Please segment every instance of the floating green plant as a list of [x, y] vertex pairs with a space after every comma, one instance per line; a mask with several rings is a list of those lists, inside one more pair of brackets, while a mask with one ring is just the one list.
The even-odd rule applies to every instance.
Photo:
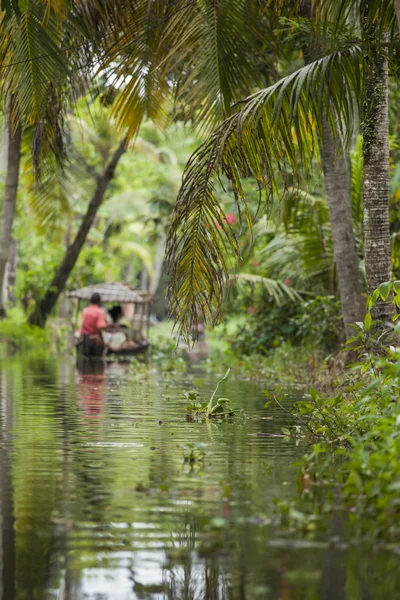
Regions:
[[218, 418], [233, 417], [237, 411], [232, 408], [231, 399], [222, 397], [215, 400], [217, 392], [221, 383], [227, 379], [230, 373], [230, 369], [229, 367], [223, 378], [218, 383], [208, 402], [203, 402], [199, 400], [200, 394], [195, 390], [186, 393], [185, 396], [190, 402], [186, 407], [187, 414], [193, 417], [204, 417], [209, 419]]

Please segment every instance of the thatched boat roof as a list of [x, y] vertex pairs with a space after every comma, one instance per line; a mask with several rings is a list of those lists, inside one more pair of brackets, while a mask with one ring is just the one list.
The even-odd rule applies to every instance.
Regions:
[[111, 283], [103, 283], [97, 284], [72, 291], [67, 295], [70, 297], [82, 300], [90, 300], [92, 294], [97, 293], [100, 295], [102, 302], [115, 302], [127, 304], [144, 304], [148, 302], [150, 298], [143, 295], [131, 289], [126, 285], [116, 282]]

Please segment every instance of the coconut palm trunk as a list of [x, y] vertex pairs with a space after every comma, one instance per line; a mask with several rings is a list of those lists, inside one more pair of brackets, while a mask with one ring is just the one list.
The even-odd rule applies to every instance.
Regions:
[[321, 156], [326, 188], [332, 234], [333, 248], [337, 272], [342, 311], [347, 337], [354, 333], [350, 325], [355, 322], [363, 320], [365, 312], [365, 301], [363, 296], [362, 281], [357, 252], [356, 241], [352, 223], [351, 184], [348, 162], [345, 155], [341, 153], [337, 156], [334, 139], [325, 117], [323, 117], [324, 140], [321, 150]]
[[[7, 152], [7, 162], [0, 230], [0, 290], [3, 290], [6, 269], [12, 237], [12, 230], [15, 213], [18, 187], [21, 153], [21, 147], [22, 129], [19, 124], [13, 132], [10, 126], [7, 129], [9, 133]], [[0, 294], [0, 318], [4, 318], [6, 313], [6, 308], [3, 299], [3, 294]]]
[[[364, 209], [364, 243], [366, 275], [368, 292], [374, 291], [381, 283], [392, 280], [391, 249], [389, 218], [389, 124], [388, 101], [388, 65], [387, 50], [376, 44], [370, 44], [370, 52], [366, 59], [363, 135], [364, 173], [363, 193]], [[373, 311], [373, 318], [381, 320], [389, 320], [395, 313], [395, 307], [389, 302], [380, 302]], [[362, 21], [363, 33], [371, 40], [371, 29], [366, 30], [367, 16]]]
[[29, 324], [44, 327], [46, 321], [54, 307], [61, 293], [64, 289], [68, 279], [76, 263], [98, 211], [103, 201], [106, 192], [110, 183], [114, 176], [115, 170], [120, 159], [127, 149], [127, 143], [124, 139], [120, 144], [114, 153], [109, 163], [97, 178], [97, 184], [95, 190], [77, 233], [73, 241], [68, 247], [61, 263], [43, 298], [38, 304], [35, 310], [29, 318]]
[[394, 0], [394, 4], [397, 20], [399, 28], [400, 30], [400, 0]]
[[[335, 141], [325, 115], [322, 115], [324, 139], [320, 146], [321, 161], [324, 174], [332, 234], [333, 248], [337, 272], [340, 298], [346, 335], [348, 337], [354, 333], [350, 325], [358, 321], [363, 321], [365, 310], [365, 303], [363, 295], [362, 282], [352, 218], [351, 181], [349, 169], [349, 163], [344, 152], [338, 154]], [[302, 17], [311, 19], [312, 11], [311, 0], [304, 0], [300, 12]], [[314, 58], [310, 49], [306, 47], [304, 51], [305, 64], [311, 63]]]
[[165, 246], [166, 236], [164, 232], [160, 236], [158, 241], [156, 255], [154, 265], [153, 277], [149, 288], [150, 294], [154, 296], [157, 292], [159, 285], [161, 279], [164, 261], [165, 251]]

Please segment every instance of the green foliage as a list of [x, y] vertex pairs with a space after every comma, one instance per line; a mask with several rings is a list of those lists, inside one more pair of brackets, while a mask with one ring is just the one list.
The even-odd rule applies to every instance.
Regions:
[[8, 343], [11, 347], [11, 350], [24, 350], [32, 348], [43, 347], [48, 348], [50, 343], [50, 331], [33, 326], [31, 326], [27, 323], [26, 316], [22, 310], [18, 308], [9, 309], [9, 311], [6, 319], [0, 321], [0, 341]]
[[204, 449], [206, 445], [199, 442], [195, 443], [187, 444], [183, 446], [184, 460], [185, 463], [189, 463], [191, 465], [196, 464], [194, 463], [204, 462], [205, 456], [205, 451]]
[[330, 353], [336, 350], [343, 341], [343, 328], [340, 310], [340, 304], [334, 297], [320, 297], [300, 303], [287, 303], [280, 306], [275, 305], [272, 300], [265, 300], [263, 304], [259, 305], [254, 313], [249, 315], [242, 329], [236, 334], [232, 344], [236, 352], [246, 354], [258, 353], [265, 354], [285, 341], [289, 342], [295, 346], [313, 344], [314, 348]]
[[[356, 521], [358, 529], [375, 538], [383, 538], [391, 541], [398, 540], [400, 535], [400, 519], [398, 511], [398, 492], [400, 488], [400, 411], [398, 401], [398, 392], [400, 385], [400, 352], [394, 348], [384, 348], [381, 341], [379, 348], [384, 350], [385, 357], [374, 356], [370, 338], [376, 339], [376, 335], [370, 332], [375, 329], [375, 323], [367, 316], [365, 322], [358, 325], [357, 334], [348, 344], [359, 351], [360, 361], [353, 364], [339, 390], [335, 395], [326, 397], [314, 389], [309, 390], [308, 398], [295, 404], [294, 415], [297, 424], [289, 430], [290, 435], [306, 439], [312, 444], [304, 458], [302, 468], [311, 484], [307, 492], [312, 505], [320, 498], [319, 486], [333, 486], [340, 490], [339, 506], [350, 511], [352, 522]], [[388, 298], [394, 284], [384, 284], [372, 294], [372, 298]], [[283, 397], [275, 397], [280, 406], [284, 401]], [[393, 333], [398, 336], [397, 328]]]
[[303, 68], [249, 97], [235, 114], [220, 125], [196, 152], [187, 165], [169, 233], [167, 256], [171, 274], [169, 297], [183, 334], [188, 337], [200, 318], [218, 322], [221, 316], [220, 311], [229, 272], [228, 248], [234, 257], [239, 257], [237, 241], [233, 231], [225, 222], [215, 191], [214, 175], [224, 175], [231, 181], [236, 199], [244, 218], [250, 225], [252, 218], [241, 179], [251, 174], [255, 178], [261, 194], [266, 192], [268, 197], [280, 188], [281, 174], [288, 167], [296, 175], [301, 167], [308, 172], [316, 144], [315, 127], [322, 127], [319, 114], [324, 110], [335, 135], [337, 120], [349, 125], [343, 132], [348, 140], [351, 133], [352, 118], [356, 109], [354, 99], [359, 96], [362, 77], [359, 45], [348, 50], [331, 54]]
[[229, 367], [223, 378], [218, 383], [208, 402], [200, 402], [198, 399], [199, 395], [197, 391], [193, 391], [186, 393], [186, 397], [190, 400], [190, 404], [186, 406], [186, 410], [187, 414], [195, 418], [204, 417], [208, 419], [219, 418], [232, 417], [236, 414], [231, 405], [231, 400], [227, 398], [219, 398], [215, 400], [215, 397], [221, 383], [227, 379], [231, 369]]

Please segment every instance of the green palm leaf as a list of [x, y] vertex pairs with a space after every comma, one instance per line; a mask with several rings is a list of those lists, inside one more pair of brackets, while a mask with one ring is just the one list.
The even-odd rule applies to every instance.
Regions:
[[[239, 111], [224, 121], [195, 153], [186, 166], [181, 189], [179, 193], [167, 244], [167, 257], [170, 274], [169, 299], [180, 326], [180, 332], [188, 338], [198, 320], [207, 316], [214, 322], [219, 320], [225, 282], [229, 276], [226, 254], [227, 246], [234, 257], [239, 258], [238, 247], [234, 234], [224, 221], [214, 190], [213, 176], [223, 174], [230, 180], [238, 205], [244, 209], [245, 216], [251, 228], [251, 218], [241, 180], [250, 175], [256, 179], [260, 190], [268, 198], [279, 190], [280, 175], [287, 166], [295, 173], [302, 167], [307, 173], [310, 160], [315, 150], [317, 128], [323, 142], [323, 133], [318, 115], [324, 110], [334, 135], [338, 136], [337, 123], [341, 123], [340, 134], [346, 144], [349, 140], [356, 111], [355, 98], [359, 98], [362, 84], [362, 60], [360, 48], [355, 46], [344, 52], [333, 53], [306, 66], [273, 85], [249, 97]], [[214, 219], [218, 221], [220, 229], [215, 228]]]
[[232, 103], [245, 96], [261, 85], [260, 70], [255, 67], [255, 61], [262, 56], [264, 63], [264, 71], [267, 70], [268, 55], [262, 48], [262, 44], [265, 40], [266, 22], [258, 2], [243, 0], [205, 0], [186, 4], [184, 9], [176, 13], [165, 28], [164, 39], [173, 50], [167, 60], [169, 68], [180, 74], [176, 80], [176, 101], [184, 103], [186, 118], [196, 122], [204, 131], [214, 126], [227, 116], [232, 113]]
[[268, 295], [272, 297], [278, 305], [282, 304], [284, 300], [288, 298], [292, 301], [301, 300], [300, 294], [293, 288], [286, 284], [282, 281], [262, 276], [241, 272], [231, 280], [238, 283], [239, 285], [243, 282], [249, 282], [253, 284], [261, 284], [265, 289]]

